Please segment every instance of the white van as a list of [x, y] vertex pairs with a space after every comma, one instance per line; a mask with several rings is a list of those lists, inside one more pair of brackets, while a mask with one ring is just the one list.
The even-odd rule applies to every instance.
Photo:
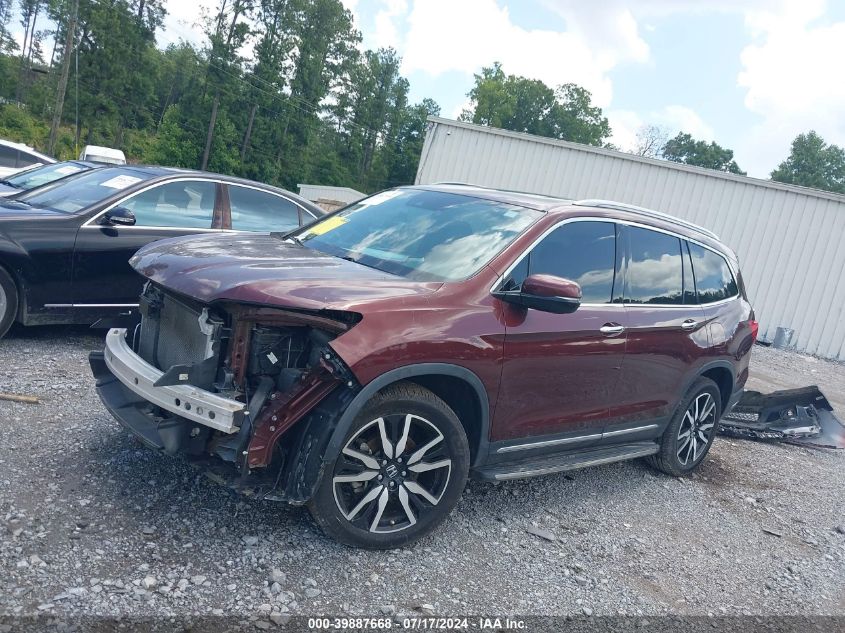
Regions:
[[92, 162], [118, 165], [122, 165], [126, 164], [126, 159], [124, 153], [120, 150], [106, 147], [91, 145], [86, 145], [79, 156], [79, 160], [83, 160]]

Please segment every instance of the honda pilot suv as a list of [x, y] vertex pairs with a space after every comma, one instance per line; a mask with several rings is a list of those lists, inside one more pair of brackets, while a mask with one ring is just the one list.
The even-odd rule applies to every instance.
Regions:
[[140, 250], [130, 262], [148, 281], [140, 303], [140, 325], [109, 330], [104, 350], [90, 357], [100, 398], [119, 421], [152, 448], [184, 456], [242, 494], [306, 505], [325, 532], [343, 543], [370, 548], [389, 548], [412, 542], [436, 527], [457, 503], [468, 476], [487, 481], [502, 481], [643, 457], [658, 469], [678, 477], [699, 466], [711, 447], [720, 417], [736, 403], [747, 378], [750, 352], [758, 330], [734, 254], [709, 231], [661, 213], [602, 200], [574, 201], [460, 185], [402, 187], [377, 194], [289, 234], [252, 235], [212, 234], [158, 241]]

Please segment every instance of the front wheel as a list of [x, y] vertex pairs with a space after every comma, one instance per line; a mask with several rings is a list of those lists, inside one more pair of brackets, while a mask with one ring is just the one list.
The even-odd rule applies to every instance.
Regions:
[[466, 483], [469, 464], [469, 451], [467, 439], [459, 420], [450, 407], [432, 392], [412, 383], [399, 383], [377, 394], [357, 416], [331, 468], [327, 470], [308, 508], [315, 520], [328, 535], [347, 545], [372, 549], [388, 549], [411, 543], [435, 529], [455, 506]]
[[665, 473], [675, 476], [681, 476], [693, 470], [701, 463], [711, 447], [721, 414], [721, 394], [715, 382], [705, 377], [699, 377], [689, 390], [673, 416], [661, 439], [659, 453], [648, 458], [650, 464]]

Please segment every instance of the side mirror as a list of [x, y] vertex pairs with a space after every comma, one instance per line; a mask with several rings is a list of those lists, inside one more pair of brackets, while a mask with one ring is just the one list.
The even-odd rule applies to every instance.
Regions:
[[541, 311], [559, 314], [571, 313], [577, 310], [581, 302], [582, 293], [580, 285], [576, 282], [552, 275], [542, 274], [531, 275], [525, 279], [520, 290], [512, 291], [500, 291], [494, 292], [494, 296], [506, 302]]
[[132, 226], [136, 224], [136, 219], [133, 212], [123, 207], [115, 207], [105, 213], [102, 219], [102, 224], [114, 226]]

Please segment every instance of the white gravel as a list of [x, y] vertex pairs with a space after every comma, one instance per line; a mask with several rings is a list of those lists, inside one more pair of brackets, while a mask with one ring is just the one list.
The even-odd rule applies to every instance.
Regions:
[[[412, 548], [391, 552], [355, 551], [323, 537], [304, 509], [235, 497], [179, 461], [140, 446], [106, 413], [95, 394], [86, 353], [101, 346], [99, 338], [83, 328], [16, 329], [0, 344], [0, 391], [39, 396], [41, 405], [0, 402], [0, 619], [37, 614], [66, 619], [99, 616], [183, 618], [224, 613], [259, 629], [273, 627], [291, 614], [367, 615], [442, 614], [538, 615], [543, 614], [642, 615], [845, 614], [845, 453], [717, 438], [708, 461], [696, 476], [680, 480], [657, 474], [640, 462], [622, 463], [562, 475], [495, 485], [472, 482], [446, 526]], [[778, 376], [793, 386], [833, 380], [832, 388], [845, 386], [842, 365], [756, 347], [753, 372]]]

